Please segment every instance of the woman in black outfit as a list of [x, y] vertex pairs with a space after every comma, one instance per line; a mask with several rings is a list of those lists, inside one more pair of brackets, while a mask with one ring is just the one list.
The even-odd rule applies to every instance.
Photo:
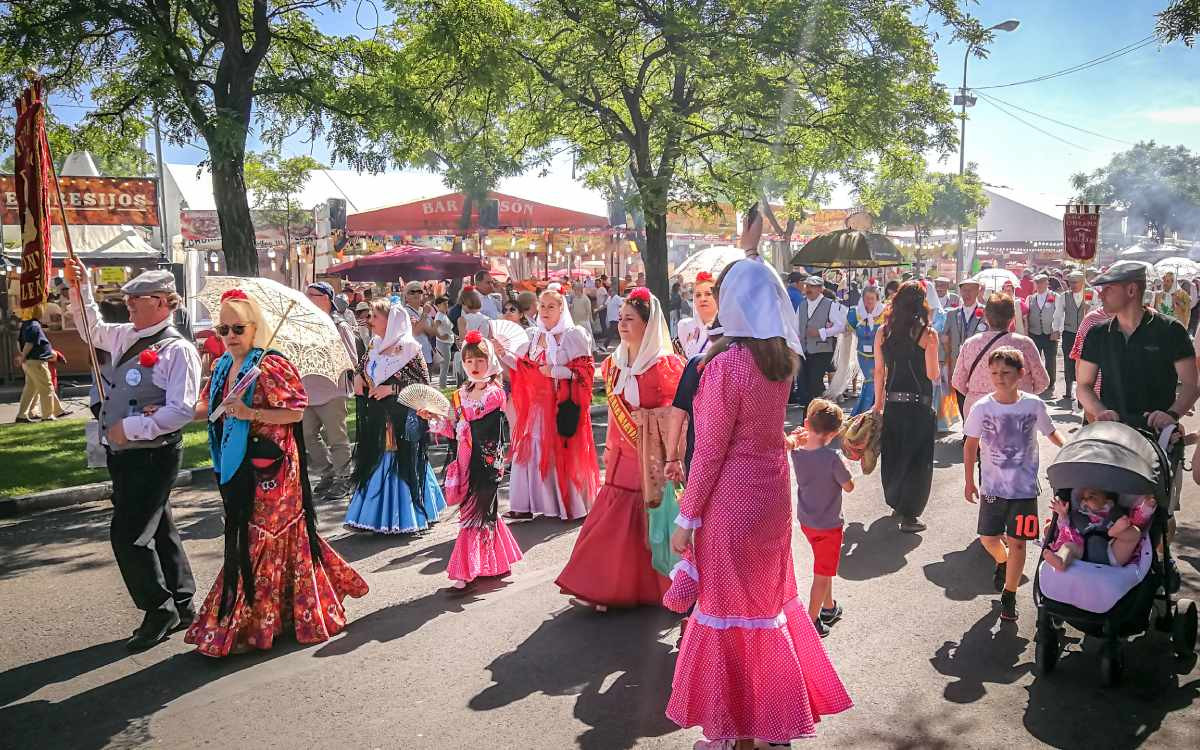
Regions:
[[936, 419], [932, 404], [932, 381], [939, 376], [938, 337], [930, 325], [930, 314], [925, 291], [918, 282], [906, 282], [900, 287], [884, 314], [884, 322], [876, 334], [875, 351], [882, 353], [875, 369], [876, 400], [873, 409], [884, 414], [880, 448], [881, 476], [886, 502], [900, 518], [899, 530], [910, 533], [922, 532], [927, 527], [919, 518], [927, 503], [931, 487]]

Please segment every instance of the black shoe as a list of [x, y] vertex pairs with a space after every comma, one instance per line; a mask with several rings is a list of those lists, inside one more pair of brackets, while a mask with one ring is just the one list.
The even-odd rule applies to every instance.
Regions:
[[1001, 594], [1001, 608], [1000, 619], [1006, 621], [1015, 622], [1018, 618], [1018, 614], [1016, 608], [1016, 591], [1004, 590]]
[[899, 525], [899, 531], [907, 533], [917, 533], [926, 530], [927, 526], [916, 517], [903, 517]]
[[177, 612], [157, 610], [147, 614], [142, 626], [133, 636], [125, 642], [125, 648], [131, 652], [140, 652], [151, 648], [166, 639], [167, 635], [180, 623], [180, 618]]
[[181, 607], [177, 605], [177, 609], [179, 616], [179, 622], [172, 631], [175, 632], [188, 629], [196, 618], [197, 612], [191, 604]]
[[995, 567], [993, 578], [993, 583], [995, 591], [998, 593], [1002, 592], [1004, 589], [1006, 578], [1006, 563], [998, 563]]
[[320, 496], [325, 494], [333, 487], [335, 479], [333, 476], [326, 476], [321, 478], [315, 486], [313, 486], [312, 491], [315, 496]]
[[814, 628], [819, 636], [823, 638], [827, 637], [830, 633], [831, 629], [827, 623], [823, 622], [818, 618], [813, 624]]
[[826, 625], [833, 625], [843, 617], [843, 610], [839, 603], [835, 602], [834, 607], [830, 608], [822, 608], [819, 613], [819, 620]]
[[41, 420], [34, 418], [18, 417], [13, 422], [17, 424], [36, 423]]

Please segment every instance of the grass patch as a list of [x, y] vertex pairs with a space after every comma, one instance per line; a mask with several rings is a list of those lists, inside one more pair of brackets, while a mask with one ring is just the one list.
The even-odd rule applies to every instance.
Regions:
[[[31, 493], [104, 481], [110, 478], [106, 469], [89, 469], [86, 465], [85, 451], [84, 420], [62, 420], [54, 422], [0, 425], [0, 496], [18, 496]], [[206, 427], [204, 423], [191, 423], [184, 430], [184, 444], [183, 469], [211, 466]], [[355, 402], [352, 398], [349, 402], [348, 433], [351, 440], [355, 440]], [[606, 404], [603, 394], [593, 394], [592, 405]]]

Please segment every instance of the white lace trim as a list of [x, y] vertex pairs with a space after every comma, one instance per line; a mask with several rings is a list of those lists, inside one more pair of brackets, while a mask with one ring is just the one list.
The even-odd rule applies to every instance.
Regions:
[[697, 606], [692, 618], [698, 623], [719, 630], [724, 630], [733, 628], [748, 629], [776, 629], [785, 625], [787, 621], [786, 613], [781, 610], [779, 614], [771, 618], [719, 617], [705, 613]]
[[691, 529], [701, 528], [702, 524], [701, 519], [691, 519], [684, 516], [680, 513], [674, 521], [676, 525], [682, 528]]
[[673, 581], [677, 573], [681, 571], [685, 573], [694, 581], [699, 582], [699, 575], [697, 570], [691, 562], [682, 558], [673, 568], [669, 576]]

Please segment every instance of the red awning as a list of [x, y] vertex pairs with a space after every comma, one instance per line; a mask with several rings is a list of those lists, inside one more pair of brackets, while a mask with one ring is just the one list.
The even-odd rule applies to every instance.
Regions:
[[[409, 233], [434, 233], [459, 231], [464, 201], [464, 193], [453, 193], [405, 204], [349, 215], [347, 219], [347, 232], [361, 235], [391, 236]], [[499, 205], [499, 227], [535, 229], [549, 228], [564, 229], [606, 228], [610, 225], [607, 217], [567, 209], [493, 192], [489, 194], [489, 199], [497, 200]], [[478, 206], [473, 206], [470, 229], [478, 229]]]

